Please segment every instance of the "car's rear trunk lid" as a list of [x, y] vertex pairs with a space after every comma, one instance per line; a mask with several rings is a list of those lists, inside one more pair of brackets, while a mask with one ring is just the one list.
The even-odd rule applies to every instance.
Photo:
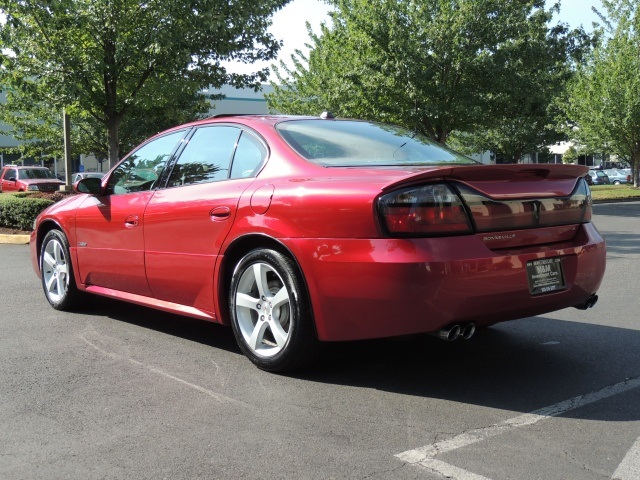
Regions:
[[583, 178], [588, 168], [580, 166], [548, 165], [494, 165], [484, 166], [456, 167], [432, 170], [407, 177], [385, 187], [384, 192], [432, 183], [445, 183], [458, 194], [470, 220], [473, 233], [490, 235], [481, 235], [494, 248], [507, 248], [568, 240], [578, 230], [565, 227], [591, 221], [591, 196], [586, 182]]

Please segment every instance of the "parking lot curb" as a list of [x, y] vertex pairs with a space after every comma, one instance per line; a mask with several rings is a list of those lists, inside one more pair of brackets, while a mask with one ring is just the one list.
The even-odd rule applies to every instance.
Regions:
[[15, 235], [9, 234], [0, 234], [0, 244], [29, 244], [30, 235], [19, 234]]

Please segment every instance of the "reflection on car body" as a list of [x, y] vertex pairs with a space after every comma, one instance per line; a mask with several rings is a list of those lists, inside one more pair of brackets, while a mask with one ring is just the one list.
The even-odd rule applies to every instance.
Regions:
[[97, 294], [231, 326], [242, 352], [259, 367], [273, 372], [301, 367], [316, 356], [322, 342], [433, 333], [448, 340], [471, 337], [476, 327], [545, 313], [567, 307], [588, 308], [594, 305], [605, 268], [605, 243], [591, 222], [591, 200], [586, 167], [574, 165], [482, 165], [402, 128], [363, 121], [284, 116], [223, 116], [176, 127], [149, 139], [108, 172], [104, 180], [85, 178], [76, 185], [77, 194], [44, 211], [38, 218], [31, 239], [32, 260], [48, 301], [57, 309], [74, 309], [83, 295]]

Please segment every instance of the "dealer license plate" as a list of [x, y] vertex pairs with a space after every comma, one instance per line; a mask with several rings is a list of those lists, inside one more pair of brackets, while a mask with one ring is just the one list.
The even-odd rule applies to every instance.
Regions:
[[526, 266], [530, 292], [533, 295], [551, 292], [565, 288], [565, 283], [562, 266], [562, 262], [560, 258], [548, 258], [527, 262]]

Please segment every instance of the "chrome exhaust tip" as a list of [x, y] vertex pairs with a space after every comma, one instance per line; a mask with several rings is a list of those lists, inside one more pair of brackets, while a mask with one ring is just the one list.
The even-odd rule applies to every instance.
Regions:
[[436, 336], [446, 341], [455, 341], [459, 337], [461, 333], [461, 329], [460, 325], [452, 325], [441, 329], [436, 332]]
[[476, 327], [474, 323], [470, 323], [466, 325], [465, 325], [463, 329], [461, 330], [460, 337], [465, 340], [468, 340], [472, 338], [475, 333], [476, 329]]
[[595, 306], [598, 301], [598, 296], [597, 294], [593, 294], [590, 296], [582, 303], [574, 306], [574, 308], [582, 310], [586, 310]]

